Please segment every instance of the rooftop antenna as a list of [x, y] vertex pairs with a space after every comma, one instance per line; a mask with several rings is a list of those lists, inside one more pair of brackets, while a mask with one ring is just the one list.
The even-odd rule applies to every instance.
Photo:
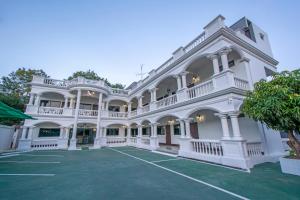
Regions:
[[143, 80], [143, 76], [147, 73], [143, 73], [143, 66], [145, 65], [141, 64], [140, 67], [140, 71], [141, 69], [140, 73], [137, 74], [137, 76], [140, 76], [140, 80]]

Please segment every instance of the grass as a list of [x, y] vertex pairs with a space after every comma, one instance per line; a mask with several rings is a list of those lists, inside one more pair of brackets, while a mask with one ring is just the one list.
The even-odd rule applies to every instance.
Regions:
[[[205, 182], [250, 199], [299, 199], [300, 195], [300, 177], [281, 173], [279, 164], [269, 163], [256, 166], [250, 173], [229, 169], [218, 166], [214, 166], [187, 159], [179, 159], [175, 160], [171, 157], [128, 147], [122, 147], [118, 148], [104, 148], [99, 150], [81, 151], [48, 151], [30, 152], [22, 154], [18, 156], [2, 158], [0, 160], [0, 174], [56, 174], [53, 176], [0, 176], [0, 199], [105, 199], [141, 199], [145, 200], [150, 199], [239, 199], [234, 196], [211, 187], [173, 173], [156, 166], [157, 165]], [[47, 162], [49, 163], [6, 163], [2, 161], [16, 161]], [[155, 165], [148, 163], [154, 161]], [[143, 159], [144, 161], [136, 159], [137, 158]]]

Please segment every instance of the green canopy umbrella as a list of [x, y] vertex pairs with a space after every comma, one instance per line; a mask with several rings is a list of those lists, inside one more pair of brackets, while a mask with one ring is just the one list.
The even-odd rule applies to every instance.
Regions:
[[0, 100], [0, 118], [7, 118], [24, 119], [34, 119], [31, 116], [27, 115], [20, 111], [11, 107], [10, 107], [2, 102]]

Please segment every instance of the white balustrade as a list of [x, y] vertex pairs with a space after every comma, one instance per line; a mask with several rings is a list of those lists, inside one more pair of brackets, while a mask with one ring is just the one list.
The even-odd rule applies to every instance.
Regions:
[[108, 117], [115, 118], [127, 118], [128, 114], [127, 112], [119, 112], [109, 111], [108, 113]]
[[202, 154], [214, 156], [223, 156], [223, 149], [221, 143], [217, 140], [205, 140], [193, 139], [192, 141], [191, 139], [192, 147], [192, 151], [195, 152]]
[[111, 88], [111, 92], [114, 94], [119, 95], [128, 95], [129, 91], [127, 90], [115, 88]]
[[63, 108], [53, 107], [39, 107], [38, 110], [38, 114], [47, 115], [62, 115], [63, 113]]
[[131, 137], [130, 140], [131, 145], [132, 144], [136, 144], [137, 142], [137, 138], [135, 137]]
[[190, 99], [205, 95], [206, 94], [210, 92], [214, 89], [212, 80], [210, 80], [205, 82], [188, 89], [188, 98]]
[[190, 51], [195, 48], [195, 47], [201, 43], [205, 40], [205, 32], [202, 33], [187, 45], [184, 48], [185, 53], [189, 52]]
[[141, 143], [145, 145], [150, 145], [150, 138], [148, 137], [142, 137], [141, 139]]
[[58, 149], [58, 140], [56, 139], [36, 139], [31, 142], [31, 148], [34, 150], [45, 150], [54, 149]]
[[146, 105], [142, 107], [142, 111], [143, 113], [151, 111], [150, 110], [150, 105]]
[[263, 151], [261, 142], [247, 142], [247, 144], [246, 144], [248, 156], [251, 157], [263, 156], [264, 152]]
[[126, 145], [126, 141], [127, 141], [126, 137], [109, 136], [108, 136], [107, 139], [107, 144], [110, 146], [121, 146]]
[[235, 86], [241, 89], [245, 89], [245, 90], [249, 89], [249, 86], [248, 81], [244, 80], [240, 78], [234, 77], [234, 80]]
[[177, 101], [177, 96], [176, 94], [171, 96], [170, 96], [162, 99], [156, 102], [157, 109], [158, 108], [160, 108], [175, 104]]
[[80, 116], [95, 117], [98, 115], [98, 110], [91, 110], [79, 109], [78, 114]]
[[51, 85], [61, 87], [66, 87], [67, 85], [67, 81], [59, 80], [58, 80], [47, 78], [44, 79], [44, 84], [49, 85]]
[[131, 117], [138, 115], [137, 114], [137, 110], [133, 110], [135, 111], [131, 111], [130, 115], [131, 113]]

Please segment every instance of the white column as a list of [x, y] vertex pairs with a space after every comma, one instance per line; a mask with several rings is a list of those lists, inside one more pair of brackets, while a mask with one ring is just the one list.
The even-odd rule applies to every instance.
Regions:
[[29, 128], [29, 132], [28, 133], [27, 140], [32, 140], [33, 130], [33, 129], [36, 127], [32, 126], [30, 127]]
[[138, 137], [141, 137], [142, 135], [142, 125], [138, 125]]
[[67, 108], [68, 102], [68, 98], [70, 97], [65, 97], [65, 101], [64, 108]]
[[70, 129], [71, 128], [67, 127], [66, 127], [65, 131], [66, 129], [66, 134], [64, 136], [65, 139], [68, 139], [69, 137]]
[[176, 75], [175, 77], [177, 81], [177, 86], [179, 91], [181, 88], [182, 88], [180, 75]]
[[221, 51], [220, 52], [221, 60], [223, 68], [223, 71], [227, 70], [228, 68], [229, 70], [228, 62], [228, 58], [227, 56], [230, 51], [230, 49], [226, 49], [228, 48], [225, 49]]
[[185, 125], [183, 120], [178, 120], [180, 124], [180, 126], [181, 138], [184, 138], [185, 136]]
[[99, 134], [101, 122], [101, 107], [102, 103], [103, 95], [102, 93], [99, 93], [98, 104], [98, 112], [97, 121], [96, 134], [96, 138], [98, 139], [100, 135]]
[[34, 95], [33, 93], [30, 93], [30, 97], [28, 105], [33, 105]]
[[184, 120], [185, 124], [186, 134], [186, 138], [191, 138], [190, 127], [190, 123], [192, 119], [190, 118]]
[[129, 125], [127, 128], [127, 134], [128, 142], [131, 137], [131, 127]]
[[154, 123], [153, 126], [153, 136], [156, 137], [157, 137], [157, 127], [158, 123]]
[[240, 114], [236, 113], [234, 114], [229, 114], [231, 121], [233, 133], [233, 137], [236, 139], [242, 139], [242, 137], [240, 131], [238, 119], [238, 115]]
[[62, 125], [60, 128], [60, 133], [59, 137], [60, 139], [64, 138], [64, 127]]
[[228, 125], [227, 115], [226, 114], [222, 114], [219, 113], [215, 114], [215, 115], [219, 117], [221, 121], [222, 130], [223, 134], [223, 138], [221, 139], [229, 139], [230, 137]]
[[73, 128], [72, 138], [70, 142], [70, 146], [69, 149], [71, 150], [75, 150], [76, 148], [76, 138], [77, 130], [78, 114], [80, 105], [81, 93], [81, 89], [78, 89], [77, 96], [76, 107], [75, 112], [75, 116]]
[[186, 76], [188, 72], [183, 72], [181, 73], [182, 83], [182, 88], [187, 88]]
[[132, 102], [128, 102], [128, 114], [132, 113], [131, 112], [131, 110]]
[[40, 96], [41, 95], [37, 94], [35, 100], [34, 104], [35, 106], [39, 106]]
[[106, 104], [105, 110], [108, 111], [109, 106], [109, 102], [107, 100], [106, 102], [105, 106]]
[[70, 99], [70, 103], [69, 108], [72, 109], [74, 108], [74, 98], [72, 96]]
[[212, 54], [214, 55], [209, 55], [208, 58], [212, 60], [213, 64], [213, 66], [214, 74], [218, 74], [219, 72], [219, 68], [218, 55]]
[[155, 102], [157, 98], [156, 95], [157, 88], [153, 88], [152, 90], [153, 94], [153, 100], [151, 100]]
[[138, 104], [139, 108], [142, 108], [143, 107], [142, 102], [142, 100], [143, 96], [140, 96], [138, 100]]
[[107, 135], [107, 128], [105, 127], [103, 127], [103, 134], [102, 132], [103, 137], [106, 137]]
[[23, 126], [22, 129], [23, 127], [22, 132], [21, 139], [26, 139], [27, 128], [29, 127]]

